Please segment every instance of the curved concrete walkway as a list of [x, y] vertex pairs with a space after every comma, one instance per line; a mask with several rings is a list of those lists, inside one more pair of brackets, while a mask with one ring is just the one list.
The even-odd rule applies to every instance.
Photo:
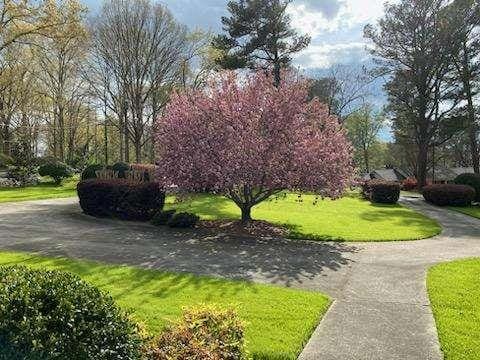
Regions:
[[43, 254], [89, 259], [183, 272], [243, 279], [323, 292], [331, 296], [335, 301], [302, 354], [300, 359], [383, 360], [436, 360], [442, 358], [434, 322], [430, 308], [425, 285], [426, 271], [432, 264], [459, 258], [480, 256], [480, 220], [428, 205], [418, 199], [403, 199], [405, 204], [438, 220], [444, 228], [443, 234], [432, 239], [409, 242], [365, 243], [330, 243], [289, 241], [281, 239], [262, 239], [242, 238], [223, 235], [214, 236], [164, 228], [160, 229], [146, 225], [94, 219], [82, 215], [75, 199], [0, 204], [0, 249], [9, 250], [36, 251]]

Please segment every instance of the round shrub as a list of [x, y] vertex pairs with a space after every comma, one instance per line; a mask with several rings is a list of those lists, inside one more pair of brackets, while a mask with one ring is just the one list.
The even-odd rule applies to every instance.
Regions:
[[458, 175], [454, 181], [454, 184], [471, 186], [475, 191], [476, 192], [475, 199], [473, 199], [477, 202], [480, 202], [480, 174], [468, 173]]
[[101, 217], [114, 217], [124, 220], [145, 221], [149, 221], [158, 211], [163, 209], [165, 198], [165, 194], [161, 189], [158, 183], [153, 182], [145, 183], [141, 183], [133, 182], [123, 179], [104, 180], [100, 179], [90, 179], [80, 182], [77, 186], [77, 191], [80, 201], [80, 205], [84, 213], [92, 216]]
[[240, 321], [236, 312], [232, 310], [221, 310], [211, 306], [202, 306], [185, 310], [181, 322], [175, 327], [167, 329], [151, 346], [147, 352], [147, 359], [152, 360], [183, 359], [211, 359], [242, 360], [247, 358], [245, 354], [244, 343], [244, 324]]
[[117, 162], [119, 163], [115, 163], [112, 167], [112, 171], [113, 170], [116, 172], [118, 172], [118, 177], [124, 179], [126, 176], [126, 172], [129, 171], [130, 171], [130, 165], [126, 163], [122, 162]]
[[167, 225], [176, 212], [176, 210], [172, 209], [173, 210], [160, 211], [155, 214], [151, 221], [152, 225], [158, 226]]
[[374, 203], [389, 204], [394, 204], [398, 202], [400, 196], [400, 192], [401, 188], [399, 183], [379, 180], [370, 180], [365, 182], [362, 186], [362, 193], [364, 197]]
[[34, 270], [19, 266], [0, 268], [0, 359], [19, 360], [57, 360], [72, 359], [81, 360], [140, 359], [142, 342], [135, 325], [124, 312], [118, 308], [111, 297], [72, 274], [58, 271]]
[[93, 165], [88, 165], [83, 171], [81, 175], [81, 180], [85, 180], [98, 178], [97, 177], [96, 172], [101, 170], [105, 167], [103, 165], [97, 164], [91, 164]]
[[442, 206], [470, 206], [475, 197], [475, 190], [470, 186], [465, 185], [447, 184], [440, 184], [436, 185], [430, 185], [423, 188], [422, 191], [424, 197], [426, 201], [435, 205]]
[[64, 179], [68, 178], [72, 176], [72, 171], [69, 166], [61, 162], [51, 162], [41, 165], [38, 171], [40, 176], [47, 176], [51, 177], [54, 181], [56, 185], [60, 185]]
[[409, 177], [402, 181], [402, 190], [407, 191], [412, 191], [417, 189], [418, 187], [418, 183], [417, 179], [412, 177]]
[[172, 216], [170, 220], [168, 221], [168, 225], [172, 228], [191, 228], [195, 226], [200, 219], [197, 215], [190, 213], [185, 212], [181, 213], [178, 213]]

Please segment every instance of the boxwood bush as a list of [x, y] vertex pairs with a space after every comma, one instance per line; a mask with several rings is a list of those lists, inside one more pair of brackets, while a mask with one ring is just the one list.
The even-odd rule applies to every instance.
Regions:
[[172, 228], [191, 228], [195, 226], [200, 219], [197, 215], [191, 213], [183, 212], [181, 213], [177, 213], [175, 214], [169, 219], [167, 224]]
[[423, 188], [422, 191], [424, 197], [426, 201], [435, 205], [442, 206], [470, 206], [475, 197], [475, 190], [470, 186], [465, 185], [447, 184], [439, 184], [435, 185], [430, 185]]
[[362, 194], [364, 198], [369, 200], [375, 203], [390, 204], [394, 204], [398, 202], [400, 194], [401, 187], [399, 183], [379, 180], [370, 180], [363, 183], [362, 188]]
[[181, 359], [208, 359], [241, 360], [246, 359], [244, 344], [244, 325], [239, 319], [237, 313], [233, 310], [224, 310], [218, 309], [212, 306], [200, 306], [198, 307], [185, 310], [181, 321], [177, 326], [167, 329], [151, 346], [147, 352], [147, 359], [152, 360]]
[[142, 346], [142, 340], [138, 333], [136, 324], [132, 322], [126, 314], [118, 308], [111, 297], [72, 274], [58, 271], [34, 270], [19, 266], [0, 268], [0, 360], [64, 360], [68, 359], [87, 360], [140, 359]]
[[85, 180], [98, 178], [97, 177], [96, 172], [101, 170], [105, 167], [103, 165], [97, 164], [90, 164], [92, 165], [88, 165], [83, 171], [81, 175], [81, 180]]
[[161, 189], [158, 183], [153, 182], [145, 183], [130, 182], [130, 181], [123, 179], [105, 180], [97, 179], [81, 181], [77, 186], [77, 191], [80, 201], [80, 205], [84, 213], [92, 216], [101, 217], [113, 217], [125, 220], [148, 221], [158, 212], [162, 210], [165, 202], [165, 194]]
[[470, 186], [475, 189], [476, 194], [474, 199], [476, 202], [480, 202], [480, 174], [468, 173], [458, 175], [454, 181], [455, 184], [462, 185], [466, 185]]

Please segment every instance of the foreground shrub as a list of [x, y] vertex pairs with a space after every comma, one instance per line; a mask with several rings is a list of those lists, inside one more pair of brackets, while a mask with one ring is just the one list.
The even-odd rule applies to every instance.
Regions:
[[56, 271], [32, 270], [25, 267], [0, 267], [0, 359], [5, 360], [54, 360], [74, 359], [78, 360], [115, 359], [140, 359], [141, 340], [137, 333], [136, 325], [115, 304], [112, 298], [72, 274]]
[[126, 176], [126, 172], [129, 171], [130, 171], [130, 165], [126, 163], [122, 162], [117, 162], [119, 163], [116, 163], [110, 168], [114, 171], [118, 173], [118, 178], [120, 178], [124, 179]]
[[364, 198], [373, 202], [374, 203], [390, 204], [394, 204], [398, 202], [400, 195], [400, 184], [394, 182], [390, 182], [379, 180], [370, 180], [365, 182], [362, 186], [362, 194]]
[[191, 228], [195, 226], [198, 222], [200, 219], [197, 215], [190, 213], [184, 212], [182, 213], [178, 213], [172, 216], [170, 220], [168, 221], [168, 225], [173, 228]]
[[240, 360], [245, 359], [244, 340], [244, 325], [239, 319], [235, 311], [231, 310], [220, 310], [210, 306], [208, 307], [201, 307], [185, 310], [181, 322], [178, 326], [168, 329], [152, 345], [148, 352], [147, 359], [152, 360], [188, 359], [207, 360]]
[[99, 164], [91, 164], [93, 165], [88, 165], [83, 171], [81, 175], [81, 180], [95, 179], [97, 177], [96, 173], [104, 168], [104, 166]]
[[51, 177], [54, 181], [56, 185], [60, 185], [64, 179], [71, 177], [73, 175], [72, 171], [69, 166], [64, 163], [56, 161], [57, 162], [48, 162], [43, 165], [39, 167], [39, 176], [46, 176]]
[[423, 188], [422, 191], [424, 197], [426, 201], [439, 206], [470, 206], [475, 197], [475, 190], [470, 186], [465, 185], [447, 184], [439, 184], [437, 185], [430, 185]]
[[475, 191], [476, 192], [475, 199], [473, 199], [477, 202], [480, 202], [480, 174], [466, 173], [458, 176], [457, 177], [454, 181], [454, 184], [471, 186]]
[[418, 188], [418, 182], [415, 178], [411, 177], [409, 177], [402, 181], [402, 190], [407, 191], [412, 191]]
[[151, 221], [152, 225], [158, 226], [167, 225], [174, 215], [176, 211], [176, 210], [171, 209], [173, 210], [160, 211], [155, 214]]
[[82, 210], [88, 215], [100, 217], [115, 217], [124, 220], [148, 221], [152, 219], [153, 215], [163, 208], [165, 200], [165, 194], [161, 189], [158, 183], [151, 182], [147, 183], [143, 183], [131, 182], [124, 179], [103, 180], [99, 179], [82, 180], [77, 186], [77, 190]]

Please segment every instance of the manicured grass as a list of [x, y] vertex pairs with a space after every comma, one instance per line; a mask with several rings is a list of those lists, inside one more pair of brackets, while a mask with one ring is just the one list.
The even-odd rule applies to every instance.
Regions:
[[[352, 241], [379, 241], [412, 240], [432, 237], [442, 230], [437, 222], [399, 205], [383, 205], [373, 204], [360, 198], [357, 194], [351, 194], [339, 200], [320, 200], [315, 204], [315, 195], [303, 195], [299, 200], [298, 195], [289, 194], [262, 203], [253, 209], [252, 215], [254, 219], [267, 221], [281, 225], [286, 225], [290, 230], [289, 237], [294, 238], [321, 240]], [[175, 208], [179, 211], [188, 211], [199, 215], [203, 220], [240, 219], [240, 209], [231, 201], [223, 197], [212, 195], [195, 195], [179, 203], [175, 203], [175, 198], [171, 197], [167, 199], [167, 208]]]
[[76, 186], [78, 182], [78, 178], [73, 178], [73, 179], [65, 181], [63, 185], [57, 186], [50, 182], [43, 182], [38, 185], [22, 188], [16, 188], [0, 189], [0, 203], [11, 202], [15, 202], [44, 199], [61, 198], [72, 197], [76, 196]]
[[475, 205], [477, 206], [463, 207], [450, 207], [450, 209], [467, 215], [478, 218], [480, 219], [480, 205]]
[[87, 281], [110, 293], [122, 307], [132, 310], [135, 318], [145, 324], [148, 331], [154, 334], [159, 332], [169, 323], [179, 318], [182, 307], [210, 303], [225, 307], [232, 306], [236, 308], [242, 320], [246, 322], [246, 339], [248, 351], [256, 359], [296, 359], [330, 304], [330, 299], [319, 293], [256, 284], [240, 281], [230, 281], [184, 274], [177, 274], [122, 266], [106, 265], [98, 263], [57, 258], [47, 258], [29, 254], [0, 252], [0, 265], [11, 265], [20, 264], [37, 268], [59, 269], [77, 274]]
[[479, 360], [480, 354], [480, 259], [470, 259], [437, 265], [429, 270], [427, 283], [430, 298], [442, 348], [446, 360]]

